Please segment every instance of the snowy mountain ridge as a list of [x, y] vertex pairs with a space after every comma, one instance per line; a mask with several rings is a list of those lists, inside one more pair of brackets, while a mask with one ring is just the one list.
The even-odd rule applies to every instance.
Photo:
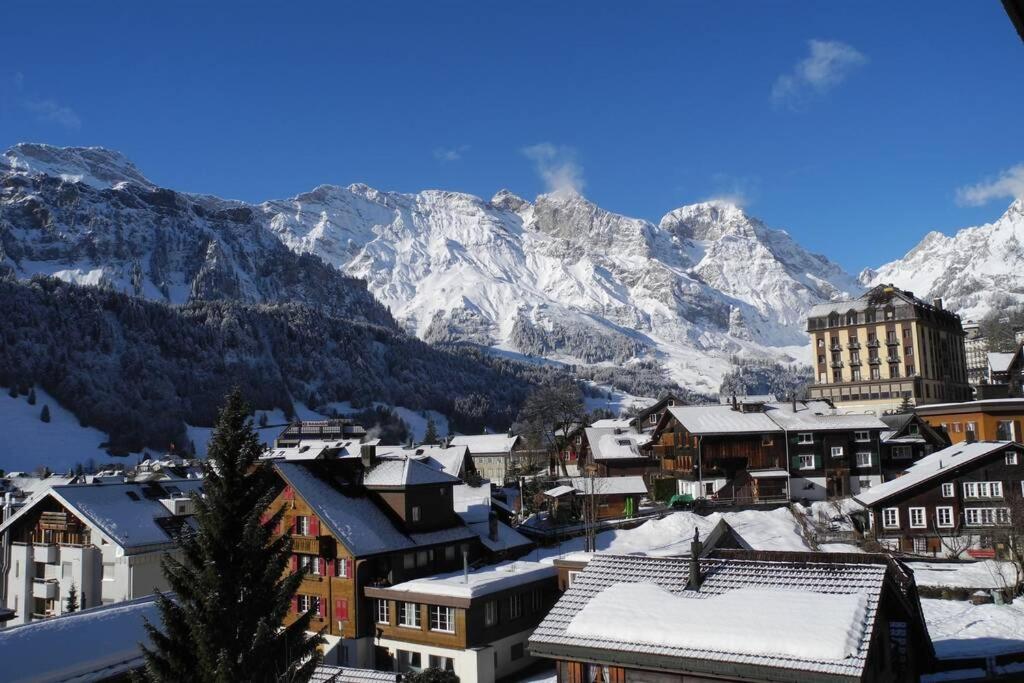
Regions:
[[701, 391], [716, 391], [734, 355], [803, 363], [806, 353], [803, 315], [817, 302], [858, 293], [858, 281], [825, 257], [807, 252], [783, 231], [771, 229], [736, 206], [716, 201], [677, 208], [654, 223], [609, 212], [574, 192], [545, 193], [531, 203], [504, 189], [488, 200], [463, 193], [433, 190], [410, 194], [382, 191], [359, 184], [343, 187], [324, 185], [293, 197], [254, 205], [158, 189], [124, 156], [104, 149], [17, 145], [0, 157], [0, 230], [4, 237], [0, 266], [21, 279], [40, 272], [85, 284], [104, 284], [138, 296], [179, 303], [195, 298], [238, 298], [248, 301], [305, 301], [321, 305], [325, 297], [317, 288], [316, 259], [299, 262], [287, 254], [314, 254], [345, 276], [360, 278], [400, 325], [429, 341], [472, 342], [514, 355], [541, 357], [577, 364], [619, 364], [650, 357], [664, 364], [674, 379]]
[[917, 296], [928, 299], [941, 297], [946, 308], [956, 311], [965, 320], [978, 320], [990, 312], [1007, 306], [1024, 304], [1024, 200], [1017, 198], [996, 221], [980, 226], [964, 228], [951, 237], [935, 231], [927, 233], [921, 241], [903, 257], [873, 269], [865, 269], [858, 277], [865, 288], [880, 283], [892, 283], [899, 287], [913, 291]]

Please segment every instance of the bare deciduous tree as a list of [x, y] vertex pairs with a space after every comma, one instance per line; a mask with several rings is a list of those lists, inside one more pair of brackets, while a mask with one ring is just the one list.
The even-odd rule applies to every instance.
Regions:
[[569, 477], [565, 459], [564, 449], [574, 428], [583, 424], [585, 413], [582, 393], [575, 383], [560, 384], [543, 386], [531, 393], [524, 403], [517, 420], [516, 430], [535, 446], [546, 449], [557, 457], [563, 476]]

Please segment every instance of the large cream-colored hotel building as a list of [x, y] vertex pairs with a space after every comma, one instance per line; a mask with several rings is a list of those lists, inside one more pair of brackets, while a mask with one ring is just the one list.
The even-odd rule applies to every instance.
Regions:
[[971, 400], [972, 392], [967, 379], [964, 333], [959, 316], [944, 309], [940, 298], [929, 304], [890, 285], [878, 285], [854, 300], [828, 302], [814, 306], [808, 316], [807, 330], [811, 338], [811, 359], [816, 378], [809, 391], [812, 399], [829, 399], [841, 411], [884, 413], [898, 408], [906, 397], [912, 405]]

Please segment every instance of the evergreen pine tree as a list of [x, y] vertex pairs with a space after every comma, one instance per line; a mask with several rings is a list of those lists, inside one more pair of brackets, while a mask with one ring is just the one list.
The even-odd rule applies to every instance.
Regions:
[[78, 611], [78, 605], [77, 590], [74, 582], [72, 581], [68, 594], [65, 607], [65, 611], [71, 613]]
[[51, 420], [50, 411], [48, 405], [44, 403], [40, 416], [41, 421], [48, 424]]
[[17, 388], [16, 386], [12, 385], [8, 391], [8, 395], [12, 398], [16, 398], [18, 397], [18, 393]]
[[435, 423], [432, 417], [427, 420], [425, 436], [424, 437], [423, 443], [427, 445], [434, 445], [438, 443], [439, 437]]
[[35, 405], [37, 401], [36, 391], [33, 386], [29, 391], [28, 398], [27, 400], [29, 405]]
[[302, 573], [285, 573], [291, 553], [291, 539], [286, 535], [275, 535], [283, 510], [264, 518], [264, 513], [278, 492], [278, 478], [259, 459], [262, 448], [249, 418], [250, 411], [237, 388], [227, 397], [210, 440], [204, 470], [203, 495], [194, 497], [196, 530], [177, 539], [183, 555], [181, 560], [165, 555], [163, 569], [174, 596], [158, 593], [157, 602], [162, 618], [162, 628], [146, 623], [152, 647], [143, 646], [146, 664], [144, 678], [153, 681], [187, 681], [227, 683], [237, 681], [306, 681], [319, 661], [316, 648], [324, 639], [306, 634], [316, 607], [312, 607], [286, 628], [280, 628], [302, 579]]

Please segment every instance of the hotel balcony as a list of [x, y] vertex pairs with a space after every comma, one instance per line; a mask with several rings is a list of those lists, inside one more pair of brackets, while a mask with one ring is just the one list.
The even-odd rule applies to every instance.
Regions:
[[858, 366], [862, 365], [861, 359], [857, 358], [851, 358], [849, 362], [850, 366]]
[[901, 363], [902, 362], [900, 358], [896, 356], [890, 356], [886, 359], [888, 363], [897, 364]]
[[886, 344], [888, 346], [898, 346], [899, 344], [899, 340], [895, 340], [887, 339]]
[[873, 340], [869, 340], [867, 343], [867, 347], [870, 348], [879, 348], [881, 344], [880, 343], [877, 339]]
[[33, 581], [33, 597], [41, 599], [56, 599], [59, 594], [59, 585], [57, 579], [47, 579], [35, 578]]
[[841, 361], [832, 361], [830, 366], [834, 369], [840, 369], [844, 367], [844, 363]]
[[835, 343], [830, 346], [830, 350], [835, 351], [842, 351], [842, 347], [839, 343]]
[[857, 341], [853, 341], [853, 342], [848, 343], [847, 348], [852, 350], [861, 348], [861, 344]]
[[874, 365], [880, 365], [881, 363], [881, 358], [877, 356], [874, 356], [869, 358], [869, 364]]

